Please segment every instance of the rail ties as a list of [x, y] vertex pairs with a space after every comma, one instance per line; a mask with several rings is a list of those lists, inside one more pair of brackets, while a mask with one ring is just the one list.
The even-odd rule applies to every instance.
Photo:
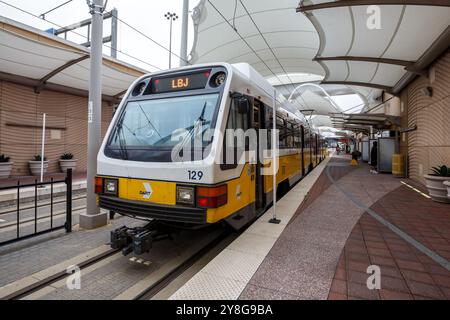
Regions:
[[[56, 282], [69, 276], [66, 270], [61, 270], [41, 280], [37, 281], [6, 296], [1, 299], [4, 300], [18, 300], [23, 298], [31, 294]], [[77, 265], [81, 270], [86, 268], [107, 258], [119, 252], [119, 250], [115, 249], [110, 249], [81, 262]]]

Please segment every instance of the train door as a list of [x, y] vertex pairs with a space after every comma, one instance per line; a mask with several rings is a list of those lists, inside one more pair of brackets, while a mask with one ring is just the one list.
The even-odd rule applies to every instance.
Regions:
[[261, 146], [259, 139], [259, 129], [265, 129], [265, 109], [263, 103], [255, 99], [253, 104], [252, 113], [251, 117], [252, 121], [251, 127], [255, 129], [257, 133], [258, 144], [257, 142], [258, 149], [256, 156], [257, 161], [255, 167], [255, 208], [257, 212], [265, 208], [266, 204], [265, 194], [264, 189], [264, 177], [262, 174], [262, 159], [260, 159], [260, 148], [264, 148], [266, 146]]
[[315, 157], [316, 161], [315, 165], [317, 166], [319, 162], [319, 141], [318, 136], [319, 135], [315, 134]]
[[302, 176], [305, 176], [305, 159], [304, 157], [305, 141], [304, 137], [305, 139], [304, 128], [302, 124], [301, 127], [300, 131], [301, 145], [301, 162]]

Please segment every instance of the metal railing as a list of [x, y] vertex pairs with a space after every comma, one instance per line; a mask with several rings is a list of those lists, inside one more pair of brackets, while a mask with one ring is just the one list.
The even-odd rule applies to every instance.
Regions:
[[[72, 231], [72, 169], [68, 169], [64, 180], [54, 180], [53, 178], [48, 182], [38, 182], [36, 178], [35, 183], [21, 184], [19, 180], [16, 186], [0, 187], [0, 191], [17, 189], [16, 210], [16, 237], [5, 241], [0, 241], [0, 247], [16, 242], [58, 230], [65, 229], [68, 234]], [[34, 220], [34, 232], [21, 236], [20, 224], [24, 222], [20, 220], [20, 193], [23, 188], [30, 188], [34, 186], [34, 219], [25, 221], [27, 224], [33, 220]], [[50, 228], [38, 231], [38, 199], [38, 189], [50, 185], [50, 203], [47, 205], [50, 206]], [[66, 199], [66, 220], [64, 224], [59, 226], [54, 227], [54, 184], [58, 183], [64, 183], [66, 186], [66, 191], [65, 195]], [[29, 207], [25, 210], [29, 210]]]

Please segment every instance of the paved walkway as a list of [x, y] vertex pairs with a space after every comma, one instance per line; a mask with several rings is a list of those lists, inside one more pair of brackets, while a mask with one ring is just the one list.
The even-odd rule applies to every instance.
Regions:
[[[401, 183], [414, 184], [406, 179], [398, 179], [386, 174], [371, 175], [366, 164], [351, 168], [347, 157], [333, 157], [309, 194], [241, 294], [239, 299], [387, 299], [410, 298], [450, 298], [450, 273], [447, 269], [450, 251], [450, 206], [435, 203]], [[366, 272], [368, 265], [378, 264], [381, 269], [381, 290], [368, 290], [366, 283], [369, 276]]]
[[[445, 261], [441, 261], [440, 257], [444, 260], [450, 260], [450, 205], [433, 202], [420, 194], [403, 185], [383, 197], [371, 206], [372, 210], [385, 219], [393, 224], [431, 251], [431, 257], [420, 250], [411, 243], [400, 236], [366, 212], [354, 227], [341, 255], [328, 299], [450, 299], [450, 271], [445, 268]], [[377, 291], [368, 290], [365, 284], [367, 278], [366, 269], [368, 264], [380, 265], [381, 271], [381, 290]], [[426, 193], [422, 186], [406, 181], [411, 185]]]

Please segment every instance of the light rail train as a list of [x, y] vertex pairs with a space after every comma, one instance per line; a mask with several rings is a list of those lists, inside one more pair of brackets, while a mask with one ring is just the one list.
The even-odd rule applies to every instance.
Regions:
[[[257, 149], [255, 163], [248, 161], [250, 152], [247, 139], [240, 153], [237, 147], [230, 148], [225, 145], [225, 130], [230, 129], [254, 130], [267, 129], [270, 150], [271, 131], [273, 127], [273, 104], [276, 103], [276, 127], [279, 131], [279, 165], [276, 177], [278, 195], [286, 192], [325, 158], [325, 141], [298, 110], [281, 95], [274, 96], [274, 88], [248, 64], [215, 63], [191, 66], [145, 75], [134, 82], [119, 106], [107, 132], [98, 155], [98, 172], [95, 183], [100, 207], [124, 215], [140, 219], [157, 221], [174, 227], [191, 228], [225, 221], [237, 230], [252, 221], [272, 204], [273, 175], [264, 175], [263, 170], [271, 165], [271, 155], [261, 156]], [[186, 145], [193, 146], [189, 155], [183, 150]], [[198, 135], [202, 137], [200, 144], [193, 142]], [[261, 141], [258, 135], [257, 148], [262, 148]], [[243, 155], [245, 161], [237, 161]], [[182, 160], [177, 160], [177, 156], [183, 156]], [[230, 158], [234, 161], [224, 161]]]

